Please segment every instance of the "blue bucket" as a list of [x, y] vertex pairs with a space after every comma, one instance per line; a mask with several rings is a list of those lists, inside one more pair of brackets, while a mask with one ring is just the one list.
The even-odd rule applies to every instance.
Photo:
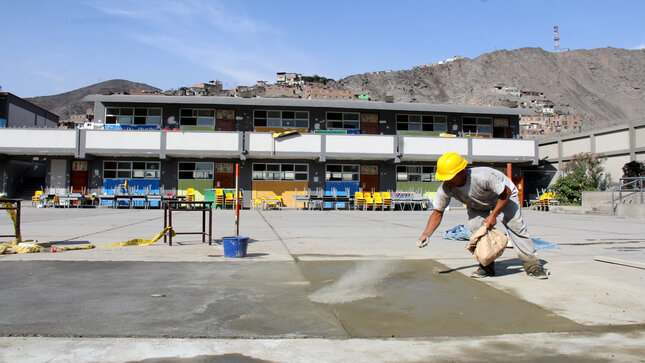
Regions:
[[249, 237], [229, 236], [231, 237], [224, 237], [222, 238], [224, 250], [224, 256], [232, 258], [241, 257], [245, 257], [247, 252], [248, 241]]

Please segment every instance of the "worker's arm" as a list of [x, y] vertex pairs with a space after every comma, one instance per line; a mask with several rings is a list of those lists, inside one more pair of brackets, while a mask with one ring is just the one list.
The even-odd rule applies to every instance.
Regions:
[[505, 185], [503, 192], [500, 194], [498, 199], [494, 208], [489, 215], [484, 221], [484, 225], [486, 225], [488, 229], [490, 229], [495, 226], [496, 222], [497, 222], [497, 218], [502, 209], [504, 208], [508, 201], [511, 193], [509, 188]]
[[430, 237], [440, 224], [442, 220], [443, 216], [443, 211], [434, 210], [429, 219], [427, 225], [420, 238], [418, 239], [417, 244], [419, 248], [425, 247], [428, 243]]

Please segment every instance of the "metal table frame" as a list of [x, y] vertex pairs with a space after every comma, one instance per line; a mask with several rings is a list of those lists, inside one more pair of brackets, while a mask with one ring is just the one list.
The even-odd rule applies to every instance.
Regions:
[[20, 233], [21, 225], [21, 199], [0, 199], [0, 203], [9, 203], [13, 205], [9, 207], [6, 207], [0, 204], [0, 210], [14, 210], [16, 213], [16, 220], [14, 228], [14, 234], [6, 235], [0, 235], [0, 237], [8, 237], [21, 238], [21, 231]]
[[[167, 227], [173, 227], [172, 220], [172, 215], [173, 211], [189, 211], [202, 212], [202, 228], [201, 232], [175, 232], [176, 235], [183, 234], [198, 234], [202, 235], [202, 243], [206, 242], [206, 236], [208, 236], [208, 241], [209, 245], [212, 245], [212, 209], [213, 201], [194, 201], [172, 200], [167, 200], [163, 202], [164, 208], [164, 229]], [[164, 243], [168, 242], [169, 246], [172, 246], [172, 233], [164, 234]], [[208, 233], [206, 230], [206, 212], [208, 212]]]

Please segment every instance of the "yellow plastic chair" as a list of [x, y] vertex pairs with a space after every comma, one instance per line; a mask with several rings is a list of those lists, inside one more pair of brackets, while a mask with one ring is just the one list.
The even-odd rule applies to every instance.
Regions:
[[377, 192], [374, 194], [373, 200], [374, 198], [374, 208], [381, 208], [382, 211], [383, 209], [384, 203], [382, 197], [381, 198], [381, 193]]
[[35, 191], [33, 196], [32, 197], [32, 206], [36, 206], [41, 205], [41, 201], [40, 198], [43, 193], [41, 190], [36, 190], [38, 191]]
[[216, 189], [215, 192], [215, 207], [217, 208], [224, 209], [224, 196], [223, 189]]
[[186, 201], [195, 201], [195, 192], [194, 188], [188, 188], [187, 190]]
[[356, 209], [361, 208], [359, 209], [364, 209], [365, 202], [364, 195], [362, 192], [355, 192], [354, 197], [355, 202], [354, 204]]
[[252, 207], [255, 209], [261, 209], [263, 204], [262, 199], [258, 198], [254, 199], [253, 198]]
[[382, 195], [383, 205], [383, 209], [388, 208], [388, 209], [392, 210], [392, 205], [391, 194], [388, 192], [383, 192]]
[[[365, 208], [374, 210], [374, 198], [368, 195], [369, 196], [365, 196]], [[368, 194], [370, 193], [366, 193], [364, 194]]]
[[234, 200], [234, 194], [232, 193], [226, 193], [225, 196], [225, 204], [226, 208], [225, 209], [229, 207], [233, 208]]

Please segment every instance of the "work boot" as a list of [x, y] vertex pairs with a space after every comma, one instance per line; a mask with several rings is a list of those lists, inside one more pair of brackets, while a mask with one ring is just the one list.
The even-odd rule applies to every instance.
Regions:
[[478, 269], [471, 274], [471, 277], [475, 278], [479, 278], [490, 277], [495, 276], [494, 262], [492, 262], [492, 263], [486, 266], [479, 264], [479, 265]]
[[548, 279], [548, 272], [540, 266], [536, 266], [532, 268], [527, 272], [527, 275], [537, 279]]

